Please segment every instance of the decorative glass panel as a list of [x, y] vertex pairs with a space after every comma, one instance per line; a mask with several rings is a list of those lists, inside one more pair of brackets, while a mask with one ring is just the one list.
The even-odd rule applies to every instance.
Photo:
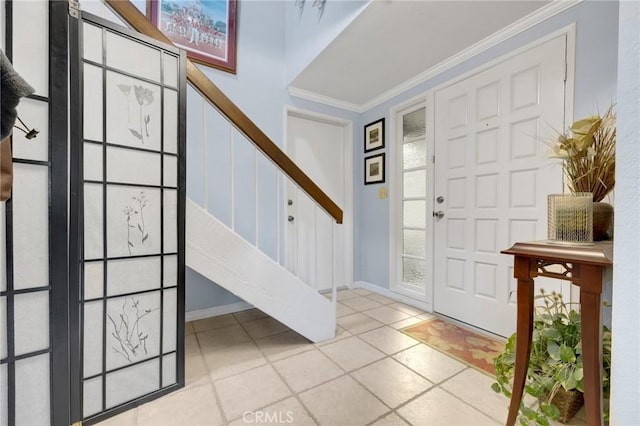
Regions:
[[405, 201], [403, 204], [403, 226], [408, 227], [424, 228], [426, 219], [426, 205], [425, 201], [421, 200], [416, 200], [414, 201]]
[[[160, 82], [160, 51], [136, 42], [132, 42], [132, 40], [116, 34], [107, 30], [106, 37], [106, 65], [141, 77]], [[135, 57], [137, 60], [130, 60]]]
[[106, 361], [107, 371], [143, 360], [154, 356], [159, 355], [160, 333], [160, 292], [155, 292], [111, 299], [107, 303], [107, 324]]
[[[160, 150], [161, 134], [161, 106], [160, 87], [137, 79], [113, 72], [107, 71], [107, 78], [106, 92], [107, 100], [107, 141], [114, 144], [154, 150]], [[142, 62], [138, 60], [133, 62], [137, 63]]]
[[116, 182], [140, 184], [151, 185], [160, 185], [160, 155], [158, 154], [122, 148], [111, 147], [107, 147], [107, 180], [110, 182]]
[[92, 262], [85, 262], [84, 267], [84, 299], [88, 300], [101, 297], [103, 296], [104, 278], [104, 265], [103, 261], [96, 261]]
[[102, 181], [103, 179], [103, 147], [101, 144], [91, 143], [84, 143], [84, 147], [83, 158], [84, 156], [83, 172], [85, 180]]
[[84, 381], [83, 386], [83, 416], [86, 417], [97, 413], [102, 410], [102, 377], [101, 376]]
[[48, 143], [49, 139], [48, 126], [49, 121], [48, 112], [48, 103], [33, 99], [22, 98], [17, 108], [18, 115], [27, 125], [36, 128], [39, 132], [36, 138], [32, 139], [26, 139], [25, 134], [20, 131], [14, 131], [12, 141], [13, 157], [17, 158], [41, 161], [48, 161], [49, 157], [49, 148]]
[[404, 198], [424, 198], [426, 195], [426, 170], [415, 170], [417, 171], [405, 172], [404, 175], [403, 190], [403, 194]]
[[[49, 25], [48, 2], [44, 1], [12, 1], [13, 13], [12, 37], [13, 47], [13, 66], [20, 74], [35, 90], [37, 95], [48, 96], [49, 68], [49, 41], [48, 37]], [[3, 24], [3, 35], [6, 28]]]
[[168, 153], [177, 153], [178, 143], [177, 145], [178, 135], [178, 92], [170, 89], [164, 89], [164, 115], [163, 119], [164, 127], [164, 151]]
[[13, 251], [14, 289], [21, 289], [49, 285], [49, 229], [48, 225], [49, 217], [48, 213], [49, 199], [49, 172], [47, 167], [43, 166], [14, 163], [13, 212]]
[[7, 334], [6, 301], [6, 297], [1, 295], [0, 300], [0, 359], [5, 359], [7, 356]]
[[83, 41], [83, 55], [85, 59], [102, 64], [103, 48], [102, 29], [93, 25], [83, 23], [82, 35]]
[[164, 190], [164, 252], [167, 253], [176, 252], [177, 250], [177, 190]]
[[8, 423], [7, 415], [8, 407], [8, 397], [7, 393], [8, 389], [7, 382], [7, 364], [0, 364], [0, 425], [7, 425]]
[[161, 265], [161, 260], [159, 256], [157, 257], [115, 260], [111, 260], [107, 262], [107, 275], [108, 285], [107, 290], [109, 296], [120, 294], [138, 292], [152, 289], [160, 287]]
[[163, 83], [173, 87], [177, 87], [178, 83], [178, 74], [179, 70], [178, 67], [178, 60], [175, 56], [163, 53], [162, 57], [163, 65], [163, 76], [164, 80]]
[[134, 187], [110, 185], [107, 188], [107, 221], [108, 257], [120, 257], [138, 255], [159, 254], [161, 237], [160, 228], [160, 189]]
[[[0, 241], [6, 241], [6, 206], [5, 202], [0, 202]], [[6, 261], [6, 244], [0, 244], [0, 271], [6, 271], [7, 264]], [[0, 273], [0, 291], [6, 291], [7, 287], [6, 277], [6, 273]]]
[[106, 400], [107, 408], [109, 408], [148, 394], [158, 388], [160, 371], [159, 364], [159, 359], [155, 359], [112, 373], [106, 375]]
[[165, 387], [176, 383], [176, 354], [171, 354], [163, 357], [163, 361], [162, 374], [163, 374], [162, 381], [162, 386]]
[[170, 289], [163, 292], [164, 301], [163, 306], [163, 353], [164, 353], [176, 350], [177, 332], [176, 326], [177, 308], [177, 293], [176, 289]]
[[49, 291], [41, 291], [32, 293], [18, 294], [14, 296], [14, 332], [15, 354], [20, 355], [49, 348]]
[[163, 171], [164, 175], [163, 180], [164, 178], [163, 184], [164, 186], [173, 187], [177, 187], [177, 157], [173, 156], [165, 155], [164, 160]]
[[424, 107], [417, 110], [407, 114], [403, 115], [403, 139], [405, 140], [413, 138], [420, 137], [424, 136], [426, 132], [426, 110]]
[[26, 358], [15, 363], [15, 411], [16, 415], [15, 422], [16, 425], [33, 425], [44, 426], [50, 424], [50, 363], [49, 354], [45, 354], [39, 356]]
[[425, 285], [426, 274], [425, 273], [425, 261], [413, 259], [403, 258], [403, 282], [409, 284], [421, 287]]
[[84, 303], [84, 312], [83, 321], [84, 325], [83, 334], [83, 356], [84, 364], [83, 369], [84, 377], [89, 377], [98, 374], [102, 371], [102, 358], [103, 310], [101, 301]]
[[172, 255], [170, 256], [164, 256], [164, 262], [163, 285], [164, 287], [177, 286], [178, 264], [178, 260], [176, 255]]
[[96, 184], [84, 184], [84, 253], [85, 259], [97, 259], [103, 257], [103, 189], [102, 185]]
[[407, 169], [419, 167], [424, 167], [426, 164], [426, 141], [423, 139], [421, 139], [416, 141], [404, 144], [403, 147], [403, 168]]
[[403, 253], [408, 255], [421, 257], [425, 257], [425, 232], [422, 230], [408, 230], [404, 229], [403, 232]]
[[92, 65], [84, 64], [84, 96], [86, 100], [83, 104], [83, 133], [84, 139], [88, 140], [103, 141], [103, 80], [102, 69]]

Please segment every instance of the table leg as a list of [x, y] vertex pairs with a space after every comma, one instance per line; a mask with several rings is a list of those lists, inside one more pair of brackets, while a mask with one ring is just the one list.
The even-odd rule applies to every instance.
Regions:
[[514, 373], [514, 380], [512, 393], [506, 425], [511, 426], [515, 424], [517, 418], [526, 380], [530, 354], [533, 326], [534, 296], [534, 281], [530, 276], [530, 259], [524, 258], [516, 257], [515, 262], [514, 275], [518, 279], [517, 290], [517, 310], [516, 349]]
[[581, 265], [580, 278], [581, 330], [582, 340], [585, 408], [588, 426], [603, 425], [602, 408], [602, 378], [601, 374], [602, 364], [601, 323], [600, 319], [601, 309], [602, 272], [600, 268]]

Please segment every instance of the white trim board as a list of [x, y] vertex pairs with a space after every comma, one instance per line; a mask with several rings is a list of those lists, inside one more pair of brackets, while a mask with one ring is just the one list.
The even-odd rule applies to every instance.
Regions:
[[185, 317], [185, 322], [193, 321], [223, 315], [230, 314], [251, 309], [255, 306], [243, 301], [230, 304], [224, 305], [205, 308], [186, 312]]
[[432, 304], [428, 302], [423, 302], [388, 289], [365, 281], [355, 281], [354, 284], [353, 289], [362, 288], [402, 303], [424, 310], [425, 312], [432, 313]]
[[552, 1], [539, 9], [474, 44], [393, 88], [360, 105], [351, 103], [292, 86], [288, 88], [290, 95], [300, 98], [355, 112], [362, 113], [426, 81], [483, 52], [574, 6], [585, 0], [567, 0], [565, 1]]

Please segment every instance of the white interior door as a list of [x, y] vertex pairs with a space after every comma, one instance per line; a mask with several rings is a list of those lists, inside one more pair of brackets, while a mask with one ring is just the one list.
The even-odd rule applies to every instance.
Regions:
[[[287, 185], [286, 266], [295, 274], [306, 283], [320, 291], [330, 289], [334, 279], [337, 287], [346, 285], [345, 274], [345, 239], [344, 226], [335, 224], [332, 218], [321, 209], [310, 197], [289, 181]], [[344, 209], [345, 203], [345, 127], [335, 124], [289, 115], [287, 130], [287, 153], [300, 168], [339, 206]]]
[[562, 177], [557, 162], [548, 158], [549, 149], [545, 142], [553, 132], [563, 128], [565, 101], [565, 56], [566, 40], [564, 34], [435, 93], [435, 196], [444, 198], [434, 206], [443, 216], [434, 220], [434, 257], [435, 263], [434, 308], [437, 312], [501, 335], [509, 335], [515, 327], [515, 283], [513, 277], [512, 258], [498, 253], [515, 242], [546, 238], [546, 195], [562, 191]]

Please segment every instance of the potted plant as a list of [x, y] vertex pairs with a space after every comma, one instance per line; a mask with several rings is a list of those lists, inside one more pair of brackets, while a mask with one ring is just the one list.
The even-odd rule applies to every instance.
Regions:
[[[566, 422], [578, 411], [583, 402], [584, 383], [583, 378], [583, 363], [581, 343], [580, 313], [571, 308], [572, 303], [565, 303], [560, 295], [555, 293], [547, 294], [543, 293], [535, 298], [544, 302], [535, 309], [530, 360], [525, 385], [525, 393], [537, 399], [539, 403], [533, 407], [529, 407], [522, 401], [520, 408], [520, 422], [525, 425], [530, 423], [544, 425], [548, 425], [550, 419]], [[507, 341], [504, 350], [493, 360], [496, 373], [496, 382], [492, 384], [492, 389], [511, 398], [512, 381], [514, 372], [516, 339], [515, 333]], [[609, 383], [611, 359], [611, 333], [607, 327], [603, 325], [603, 397], [608, 401], [610, 388]]]
[[584, 193], [589, 192], [593, 194], [593, 217], [594, 241], [603, 240], [609, 237], [607, 233], [611, 226], [613, 215], [613, 207], [607, 203], [602, 202], [606, 195], [614, 189], [615, 181], [616, 114], [612, 105], [602, 116], [597, 115], [578, 120], [565, 132], [559, 135], [557, 139], [552, 145], [553, 152], [552, 156], [561, 159], [567, 186], [574, 193]]

